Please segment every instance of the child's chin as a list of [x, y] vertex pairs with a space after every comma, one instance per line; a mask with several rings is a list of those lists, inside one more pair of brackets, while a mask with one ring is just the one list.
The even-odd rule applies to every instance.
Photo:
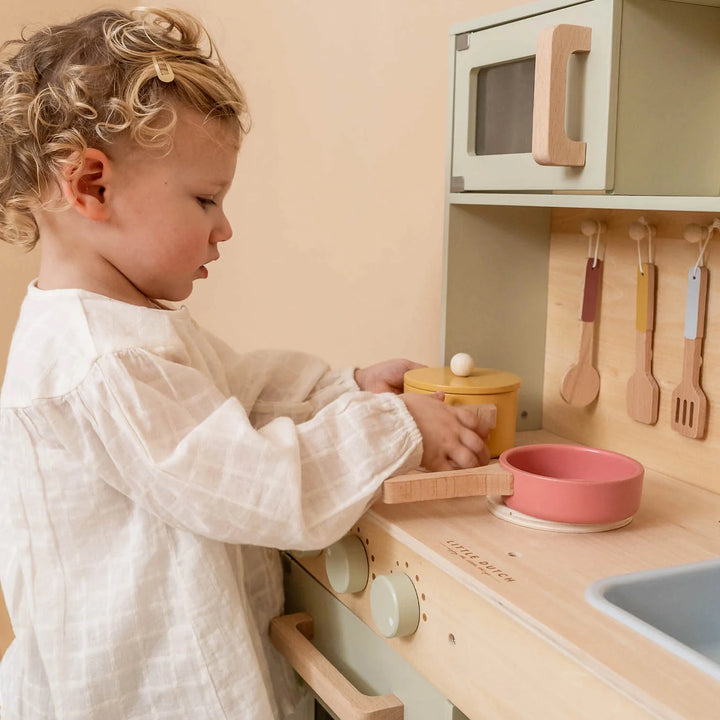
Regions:
[[165, 292], [152, 299], [162, 302], [180, 302], [186, 300], [191, 295], [193, 287], [191, 282], [190, 287]]

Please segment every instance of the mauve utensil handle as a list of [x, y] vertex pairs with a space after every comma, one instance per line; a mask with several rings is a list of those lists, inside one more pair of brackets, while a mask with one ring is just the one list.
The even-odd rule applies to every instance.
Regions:
[[596, 318], [599, 294], [603, 272], [603, 261], [589, 257], [587, 261], [585, 275], [581, 316], [582, 322], [594, 322]]

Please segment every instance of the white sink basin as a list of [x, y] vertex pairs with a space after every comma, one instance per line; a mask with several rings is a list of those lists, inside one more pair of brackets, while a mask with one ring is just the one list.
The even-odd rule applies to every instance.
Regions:
[[586, 598], [592, 605], [638, 632], [720, 681], [720, 558], [712, 560], [610, 577], [595, 582], [586, 590]]

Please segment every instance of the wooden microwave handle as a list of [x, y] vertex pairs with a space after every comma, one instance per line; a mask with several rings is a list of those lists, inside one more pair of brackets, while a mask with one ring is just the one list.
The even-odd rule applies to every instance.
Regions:
[[591, 27], [562, 24], [543, 28], [538, 34], [535, 73], [532, 144], [533, 159], [540, 165], [581, 167], [585, 165], [586, 142], [570, 140], [565, 130], [565, 115], [567, 88], [567, 66], [570, 55], [579, 52], [589, 52], [591, 45]]
[[313, 618], [308, 614], [303, 612], [275, 617], [270, 622], [270, 638], [272, 643], [305, 681], [340, 720], [404, 720], [404, 705], [395, 695], [367, 696], [358, 691], [310, 641], [313, 634]]

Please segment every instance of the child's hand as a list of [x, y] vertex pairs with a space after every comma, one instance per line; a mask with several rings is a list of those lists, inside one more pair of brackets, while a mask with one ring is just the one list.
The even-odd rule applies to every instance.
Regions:
[[357, 369], [355, 373], [355, 380], [361, 390], [378, 393], [387, 392], [398, 394], [402, 393], [404, 373], [409, 370], [426, 366], [404, 359], [392, 359], [363, 368]]
[[422, 466], [428, 471], [438, 471], [477, 467], [488, 463], [490, 458], [488, 449], [485, 444], [490, 428], [470, 409], [459, 406], [453, 406], [443, 402], [443, 393], [438, 392], [430, 395], [426, 394], [406, 393], [402, 398], [418, 427], [423, 438], [423, 449]]

